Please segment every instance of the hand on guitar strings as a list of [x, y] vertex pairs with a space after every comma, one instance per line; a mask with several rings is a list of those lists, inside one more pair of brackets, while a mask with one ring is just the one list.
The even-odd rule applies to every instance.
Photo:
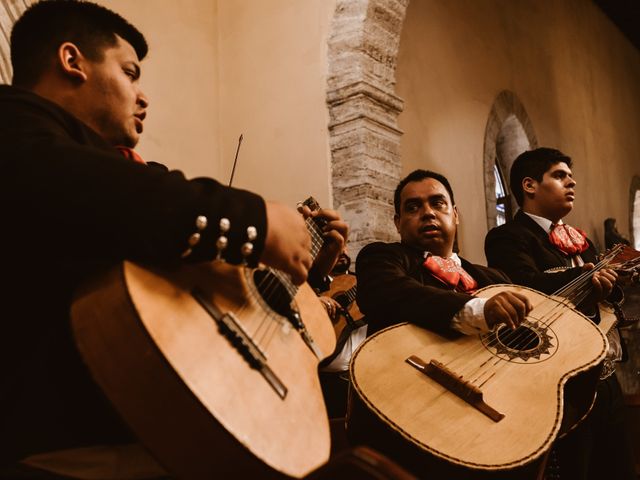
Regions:
[[274, 202], [266, 202], [267, 226], [267, 232], [264, 249], [260, 260], [265, 264], [289, 274], [293, 283], [298, 286], [306, 280], [313, 261], [311, 253], [311, 238], [302, 217], [293, 209], [282, 204]]
[[504, 291], [488, 299], [484, 307], [484, 314], [487, 325], [490, 329], [500, 324], [505, 324], [512, 329], [516, 329], [524, 320], [527, 314], [531, 311], [532, 307], [530, 300], [524, 295], [514, 292]]
[[[597, 303], [606, 299], [611, 293], [619, 275], [613, 270], [608, 268], [604, 268], [594, 274], [592, 278], [592, 283], [593, 289], [587, 300], [587, 304], [595, 307]], [[581, 267], [584, 272], [592, 270], [594, 267], [594, 263], [587, 263]]]
[[314, 274], [319, 277], [323, 277], [329, 274], [334, 267], [340, 255], [344, 250], [347, 241], [349, 228], [347, 224], [341, 218], [338, 212], [328, 209], [322, 209], [311, 211], [307, 206], [299, 204], [298, 211], [303, 214], [304, 218], [313, 218], [322, 224], [323, 238], [324, 242], [313, 264]]
[[334, 299], [330, 297], [326, 296], [318, 296], [321, 302], [325, 308], [331, 320], [335, 321], [341, 308], [340, 304]]

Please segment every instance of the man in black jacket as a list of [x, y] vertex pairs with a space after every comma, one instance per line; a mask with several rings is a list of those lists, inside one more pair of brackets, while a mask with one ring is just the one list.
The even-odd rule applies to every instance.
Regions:
[[430, 171], [415, 170], [399, 183], [394, 196], [395, 213], [394, 220], [401, 238], [401, 243], [375, 243], [367, 245], [358, 255], [356, 272], [358, 282], [357, 303], [368, 320], [369, 334], [399, 322], [409, 321], [444, 334], [458, 333], [473, 334], [487, 330], [502, 322], [516, 328], [531, 308], [528, 299], [520, 294], [504, 292], [488, 299], [475, 298], [472, 294], [473, 290], [491, 284], [511, 282], [502, 272], [473, 264], [457, 256], [452, 250], [458, 222], [458, 214], [450, 184], [444, 176]]
[[[11, 40], [14, 75], [12, 86], [0, 85], [0, 135], [2, 174], [2, 216], [5, 233], [0, 240], [5, 286], [0, 294], [3, 307], [3, 346], [0, 352], [0, 475], [30, 475], [13, 469], [16, 462], [29, 456], [99, 445], [126, 444], [135, 440], [93, 382], [74, 345], [69, 322], [69, 310], [73, 293], [86, 279], [124, 260], [174, 267], [186, 262], [210, 262], [220, 253], [231, 263], [260, 261], [288, 273], [296, 284], [304, 282], [311, 268], [319, 277], [330, 270], [343, 247], [348, 229], [334, 211], [315, 212], [327, 220], [325, 244], [312, 267], [311, 241], [301, 215], [292, 209], [243, 190], [228, 188], [209, 178], [187, 180], [181, 172], [143, 161], [132, 151], [142, 132], [148, 101], [140, 87], [140, 62], [147, 53], [147, 43], [139, 31], [116, 13], [90, 2], [56, 1], [39, 2], [28, 9], [13, 28]], [[219, 252], [217, 242], [223, 234], [229, 242], [223, 252]], [[231, 224], [227, 232], [221, 228], [225, 218]]]
[[[486, 237], [485, 250], [489, 266], [504, 270], [514, 282], [551, 294], [593, 267], [597, 260], [595, 247], [582, 231], [563, 223], [562, 219], [573, 209], [576, 183], [571, 170], [572, 159], [556, 149], [539, 148], [522, 154], [515, 160], [510, 173], [510, 188], [520, 208], [512, 221], [491, 230]], [[627, 434], [624, 424], [624, 408], [620, 386], [613, 372], [614, 362], [620, 360], [623, 354], [619, 333], [613, 328], [608, 336], [610, 347], [605, 365], [605, 378], [599, 382], [595, 404], [591, 414], [577, 429], [558, 442], [557, 450], [561, 477], [581, 479], [611, 478], [628, 479], [635, 478]], [[599, 319], [597, 302], [608, 297], [613, 300], [621, 290], [613, 288], [617, 277], [614, 271], [604, 269], [593, 276], [593, 292], [578, 304], [579, 309], [597, 323]]]

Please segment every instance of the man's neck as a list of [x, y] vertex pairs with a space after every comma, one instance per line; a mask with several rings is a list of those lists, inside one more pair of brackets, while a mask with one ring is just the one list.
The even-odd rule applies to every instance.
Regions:
[[407, 242], [401, 241], [403, 244], [420, 252], [429, 252], [430, 254], [444, 258], [450, 258], [453, 254], [453, 249], [451, 248], [446, 251], [439, 249], [436, 251], [435, 249], [431, 249], [425, 246], [421, 245], [411, 244]]
[[558, 215], [547, 212], [539, 208], [534, 204], [525, 204], [522, 208], [523, 212], [528, 214], [533, 215], [549, 220], [551, 223], [556, 224], [560, 222], [563, 217]]

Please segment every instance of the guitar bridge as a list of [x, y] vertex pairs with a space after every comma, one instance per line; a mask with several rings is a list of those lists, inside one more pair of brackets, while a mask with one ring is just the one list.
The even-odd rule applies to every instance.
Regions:
[[265, 379], [282, 400], [286, 397], [288, 389], [268, 365], [266, 356], [262, 350], [257, 345], [232, 313], [223, 314], [216, 305], [209, 301], [201, 290], [196, 287], [192, 290], [191, 294], [212, 318], [216, 321], [219, 331], [226, 337], [229, 342], [242, 356], [252, 368], [258, 370]]
[[411, 356], [405, 360], [408, 363], [475, 408], [495, 422], [499, 422], [505, 415], [492, 408], [492, 407], [485, 403], [482, 391], [478, 388], [468, 382], [463, 381], [444, 365], [436, 360], [432, 360], [427, 364], [417, 356]]

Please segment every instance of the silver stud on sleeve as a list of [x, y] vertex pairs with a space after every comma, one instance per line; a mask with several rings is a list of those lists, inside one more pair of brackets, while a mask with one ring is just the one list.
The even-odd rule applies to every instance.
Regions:
[[251, 242], [247, 242], [242, 245], [241, 252], [243, 257], [248, 257], [253, 251], [253, 245]]
[[196, 227], [198, 231], [202, 231], [206, 228], [208, 224], [208, 220], [206, 216], [201, 215], [196, 218]]
[[247, 259], [253, 252], [254, 246], [252, 242], [257, 238], [257, 229], [253, 226], [249, 226], [247, 229], [247, 235], [248, 241], [243, 244], [241, 248], [241, 253], [243, 257], [243, 264], [247, 264]]
[[228, 244], [228, 239], [225, 235], [230, 229], [231, 224], [229, 218], [221, 218], [219, 222], [220, 234], [216, 242], [216, 246], [218, 251], [215, 259], [223, 261], [222, 255], [223, 251], [227, 248]]
[[207, 216], [200, 215], [196, 217], [195, 224], [197, 231], [190, 235], [188, 239], [188, 248], [181, 254], [181, 258], [185, 258], [189, 256], [193, 252], [193, 248], [198, 244], [201, 238], [201, 232], [207, 228], [208, 222]]
[[188, 242], [191, 247], [195, 246], [200, 240], [201, 236], [201, 234], [197, 232], [195, 233], [193, 233], [189, 238]]

